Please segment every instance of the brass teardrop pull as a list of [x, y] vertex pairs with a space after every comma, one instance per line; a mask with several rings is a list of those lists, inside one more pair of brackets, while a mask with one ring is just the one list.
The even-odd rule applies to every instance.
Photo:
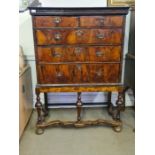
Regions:
[[54, 35], [54, 39], [57, 41], [61, 40], [61, 36], [62, 37], [60, 33], [55, 33]]
[[62, 56], [61, 53], [59, 53], [55, 51], [53, 51], [52, 56], [55, 57], [60, 58]]
[[102, 76], [103, 74], [102, 70], [98, 70], [100, 71], [96, 71], [96, 75], [98, 76]]
[[97, 19], [99, 26], [100, 26], [104, 25], [105, 19], [106, 18], [102, 17]]
[[81, 30], [77, 30], [76, 32], [77, 36], [81, 36], [85, 33]]
[[99, 39], [104, 39], [104, 34], [98, 33], [97, 35], [96, 33], [96, 38]]
[[75, 48], [75, 52], [74, 50], [75, 54], [80, 54], [82, 52], [82, 48], [79, 47]]
[[77, 64], [76, 66], [78, 70], [81, 70], [81, 64]]
[[61, 17], [55, 17], [54, 19], [54, 23], [57, 24], [58, 24], [62, 21]]
[[62, 77], [63, 75], [63, 73], [61, 72], [57, 72], [56, 75], [58, 77]]
[[104, 55], [104, 52], [102, 51], [96, 51], [96, 56], [99, 57]]

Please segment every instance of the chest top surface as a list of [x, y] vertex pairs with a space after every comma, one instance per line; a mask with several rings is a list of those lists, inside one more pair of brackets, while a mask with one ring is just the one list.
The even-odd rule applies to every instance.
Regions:
[[32, 2], [28, 8], [29, 8], [31, 15], [110, 15], [108, 14], [115, 15], [125, 15], [128, 13], [129, 7], [99, 7], [102, 6], [102, 5], [99, 0], [99, 3], [93, 3], [94, 1], [91, 2], [91, 5], [88, 5], [88, 3], [82, 3], [79, 5], [78, 3], [78, 8], [75, 2], [74, 5], [70, 4], [71, 5], [60, 5], [56, 4], [52, 1], [48, 0], [36, 0]]

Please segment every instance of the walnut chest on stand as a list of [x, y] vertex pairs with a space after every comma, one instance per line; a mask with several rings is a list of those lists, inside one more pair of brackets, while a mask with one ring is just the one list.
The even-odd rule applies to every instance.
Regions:
[[[114, 130], [118, 132], [121, 131], [122, 126], [122, 122], [120, 118], [120, 112], [125, 110], [123, 79], [122, 80], [123, 66], [123, 56], [124, 36], [126, 16], [128, 12], [129, 7], [116, 7], [72, 8], [56, 8], [35, 1], [29, 8], [33, 23], [34, 40], [37, 76], [36, 95], [37, 97], [35, 106], [38, 114], [38, 118], [36, 126], [36, 133], [39, 134], [43, 133], [44, 129], [49, 126], [66, 126], [83, 127], [93, 125], [108, 125], [112, 126]], [[47, 122], [45, 118], [48, 114], [48, 106], [43, 106], [40, 100], [40, 93], [45, 93], [45, 99], [48, 92], [77, 92], [77, 121], [62, 121], [58, 120]], [[103, 92], [101, 91], [108, 92], [108, 113], [112, 116], [113, 120], [106, 120], [102, 119], [94, 120], [81, 120], [81, 113], [82, 108], [81, 95], [82, 92]], [[114, 107], [111, 101], [111, 92], [116, 91], [118, 92], [118, 98]]]

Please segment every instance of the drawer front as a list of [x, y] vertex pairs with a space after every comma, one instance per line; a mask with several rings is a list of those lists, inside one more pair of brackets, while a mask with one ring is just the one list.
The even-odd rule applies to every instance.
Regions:
[[58, 64], [54, 65], [48, 64], [50, 65], [39, 65], [37, 66], [38, 76], [38, 83], [43, 84], [66, 84], [85, 83], [115, 83], [119, 82], [120, 68], [120, 64]]
[[80, 26], [83, 27], [98, 27], [102, 26], [113, 27], [119, 27], [123, 26], [123, 16], [81, 16], [80, 19]]
[[86, 61], [95, 62], [104, 62], [111, 61], [109, 62], [116, 61], [120, 61], [121, 55], [121, 46], [96, 46], [88, 47], [90, 46], [76, 47], [57, 46], [53, 47], [37, 47], [37, 55], [38, 61], [43, 62], [76, 62], [74, 61], [82, 62]]
[[77, 29], [79, 30], [71, 29], [64, 29], [58, 30], [60, 29], [55, 29], [49, 30], [51, 29], [45, 30], [36, 30], [36, 40], [38, 45], [42, 45], [61, 44], [104, 44], [121, 44], [122, 40], [122, 29], [117, 28], [115, 29]]
[[34, 17], [34, 26], [38, 28], [53, 27], [77, 27], [78, 25], [78, 18], [76, 17], [67, 17], [61, 16], [63, 17], [59, 16], [37, 16], [39, 17]]

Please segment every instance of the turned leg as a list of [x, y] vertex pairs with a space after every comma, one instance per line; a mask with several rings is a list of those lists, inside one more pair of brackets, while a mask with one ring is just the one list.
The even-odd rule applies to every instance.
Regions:
[[36, 91], [36, 102], [35, 106], [37, 111], [38, 117], [37, 124], [41, 124], [44, 120], [43, 108], [42, 104], [40, 100], [40, 92]]
[[115, 119], [120, 120], [120, 112], [125, 110], [125, 106], [124, 93], [123, 92], [119, 92], [118, 94], [118, 98], [116, 102], [117, 108], [118, 113], [117, 114]]
[[[120, 114], [120, 112], [125, 110], [125, 101], [124, 92], [119, 92], [118, 94], [118, 98], [116, 102], [116, 106], [117, 106], [115, 109], [114, 113], [113, 114], [113, 119], [117, 121], [121, 121]], [[116, 126], [118, 127], [114, 127], [114, 129], [116, 132], [120, 132], [122, 128], [122, 126]]]
[[108, 104], [107, 109], [109, 114], [112, 115], [113, 110], [113, 106], [111, 102], [111, 98], [112, 92], [108, 92]]
[[44, 98], [45, 106], [45, 110], [44, 111], [46, 117], [48, 114], [48, 102], [47, 93], [44, 93]]
[[81, 111], [82, 107], [81, 96], [81, 92], [78, 92], [77, 103], [76, 102], [77, 110], [77, 121], [80, 121], [81, 119]]

